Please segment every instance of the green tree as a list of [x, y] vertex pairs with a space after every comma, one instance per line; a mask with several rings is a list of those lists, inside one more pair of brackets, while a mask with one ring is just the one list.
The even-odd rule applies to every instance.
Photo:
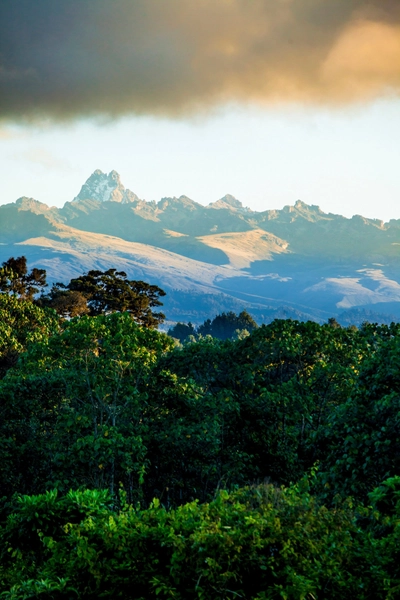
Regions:
[[2, 408], [2, 435], [10, 441], [10, 448], [0, 465], [2, 487], [9, 494], [15, 491], [43, 491], [52, 485], [62, 490], [77, 487], [108, 488], [113, 494], [119, 481], [123, 481], [131, 497], [138, 498], [147, 467], [148, 407], [149, 403], [148, 388], [153, 368], [160, 356], [174, 345], [171, 338], [154, 330], [141, 327], [135, 323], [128, 313], [116, 313], [105, 316], [85, 317], [64, 323], [64, 330], [50, 339], [32, 346], [0, 386], [0, 404]]
[[[247, 338], [236, 341], [223, 341], [208, 337], [174, 350], [162, 359], [160, 367], [197, 386], [197, 393], [203, 397], [202, 403], [214, 414], [215, 428], [205, 427], [206, 432], [212, 430], [219, 447], [215, 447], [207, 460], [209, 465], [213, 464], [215, 476], [212, 485], [217, 485], [218, 479], [243, 485], [256, 479], [270, 478], [274, 481], [285, 484], [296, 480], [326, 453], [326, 432], [333, 412], [346, 401], [357, 380], [361, 363], [372, 350], [367, 337], [357, 331], [286, 320], [280, 320], [254, 330]], [[185, 416], [188, 424], [191, 417], [189, 411]], [[203, 489], [200, 482], [197, 489]]]
[[331, 317], [328, 319], [328, 323], [331, 327], [336, 328], [340, 328], [341, 326], [336, 319], [337, 318]]
[[385, 340], [381, 339], [376, 351], [364, 362], [357, 380], [346, 402], [333, 412], [324, 432], [322, 442], [325, 447], [325, 455], [320, 467], [319, 482], [325, 497], [331, 498], [338, 493], [344, 496], [350, 495], [365, 500], [369, 492], [386, 478], [396, 476], [400, 471], [400, 343], [398, 335], [398, 325], [390, 328], [371, 328], [370, 331], [380, 332], [386, 337], [391, 331], [394, 335]]
[[49, 293], [45, 295], [43, 294], [35, 301], [38, 306], [51, 308], [57, 312], [57, 314], [63, 318], [71, 318], [89, 313], [89, 309], [87, 303], [87, 299], [85, 295], [78, 291], [66, 289], [59, 283], [53, 285]]
[[168, 335], [182, 342], [186, 341], [190, 336], [195, 335], [195, 329], [191, 322], [185, 323], [178, 322], [173, 327], [168, 330]]
[[258, 327], [256, 323], [249, 313], [243, 311], [238, 315], [231, 311], [226, 313], [224, 312], [218, 315], [211, 321], [210, 319], [206, 320], [203, 324], [198, 327], [197, 333], [203, 336], [210, 335], [222, 340], [232, 338], [243, 330], [250, 332]]
[[47, 285], [46, 280], [46, 270], [34, 268], [28, 273], [27, 260], [25, 256], [21, 256], [16, 258], [12, 257], [3, 263], [0, 269], [0, 292], [7, 293], [31, 301], [37, 293]]
[[[348, 503], [330, 510], [318, 503], [302, 485], [280, 490], [268, 484], [236, 490], [233, 494], [223, 490], [208, 504], [189, 503], [174, 510], [165, 510], [156, 499], [144, 510], [125, 505], [118, 511], [112, 508], [109, 495], [96, 491], [69, 492], [64, 498], [53, 491], [44, 495], [15, 498], [12, 509], [0, 533], [0, 557], [3, 570], [2, 597], [6, 600], [22, 600], [28, 598], [107, 598], [123, 597], [129, 600], [150, 600], [158, 598], [225, 600], [244, 598], [251, 600], [303, 599], [330, 600], [392, 600], [396, 599], [396, 581], [387, 567], [394, 567], [393, 575], [398, 577], [398, 526], [391, 537], [386, 535], [379, 548], [386, 552], [383, 556], [378, 553], [375, 539], [360, 529], [356, 513]], [[384, 560], [391, 549], [394, 557], [390, 564]]]
[[0, 378], [3, 377], [7, 370], [16, 364], [19, 355], [28, 347], [30, 343], [41, 341], [47, 341], [48, 337], [56, 333], [59, 328], [59, 323], [56, 315], [53, 311], [41, 309], [27, 300], [20, 299], [15, 295], [9, 295], [4, 293], [0, 295]]
[[74, 315], [84, 313], [82, 298], [86, 299], [87, 308], [90, 315], [94, 316], [116, 312], [128, 312], [134, 318], [137, 323], [146, 327], [155, 328], [164, 321], [165, 315], [160, 312], [152, 312], [153, 307], [163, 306], [159, 298], [165, 296], [165, 292], [157, 286], [146, 283], [142, 281], [128, 280], [125, 272], [114, 269], [110, 269], [104, 272], [97, 270], [91, 270], [86, 274], [71, 280], [68, 285], [57, 283], [52, 289], [49, 295], [41, 299], [43, 303], [58, 310], [59, 314]]

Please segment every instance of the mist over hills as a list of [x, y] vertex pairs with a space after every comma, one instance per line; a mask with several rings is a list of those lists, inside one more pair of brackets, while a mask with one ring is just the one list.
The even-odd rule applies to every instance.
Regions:
[[130, 278], [141, 279], [162, 286], [167, 293], [163, 309], [169, 319], [199, 322], [224, 310], [248, 310], [259, 320], [268, 321], [277, 316], [323, 321], [334, 315], [345, 324], [362, 320], [389, 321], [400, 317], [400, 219], [387, 222], [356, 216], [350, 219], [321, 211], [318, 206], [310, 206], [300, 201], [281, 210], [253, 211], [229, 194], [205, 207], [185, 196], [147, 202], [123, 186], [116, 170], [106, 175], [97, 169], [83, 185], [76, 197], [59, 210], [26, 196], [10, 204], [0, 206], [0, 260], [25, 254], [31, 266], [46, 268], [49, 281], [65, 281], [88, 270], [114, 267], [127, 272]]

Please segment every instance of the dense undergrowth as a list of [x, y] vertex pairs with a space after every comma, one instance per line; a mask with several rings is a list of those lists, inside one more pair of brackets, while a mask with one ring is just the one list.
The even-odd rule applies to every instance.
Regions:
[[262, 599], [400, 598], [399, 546], [400, 442], [400, 326], [365, 325], [358, 329], [278, 320], [234, 341], [205, 337], [177, 347], [167, 335], [137, 325], [129, 314], [119, 313], [61, 321], [54, 313], [3, 293], [0, 297], [0, 393], [1, 597], [19, 600], [27, 598], [93, 598]]

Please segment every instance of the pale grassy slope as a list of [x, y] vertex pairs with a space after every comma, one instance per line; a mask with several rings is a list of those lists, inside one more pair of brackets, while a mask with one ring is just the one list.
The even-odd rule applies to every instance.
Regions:
[[18, 244], [18, 246], [42, 248], [43, 252], [43, 258], [42, 263], [47, 266], [50, 278], [57, 279], [57, 274], [52, 272], [52, 258], [63, 256], [70, 261], [72, 270], [71, 277], [76, 275], [75, 262], [81, 265], [79, 273], [91, 269], [105, 269], [111, 267], [128, 272], [137, 279], [154, 280], [176, 289], [190, 290], [199, 287], [212, 289], [217, 280], [240, 276], [249, 277], [240, 271], [229, 266], [217, 266], [194, 260], [157, 247], [135, 242], [131, 242], [112, 236], [81, 231], [68, 226], [59, 225], [55, 230], [47, 235], [28, 239]]
[[[47, 268], [49, 282], [58, 281], [68, 282], [71, 278], [91, 269], [105, 270], [112, 267], [127, 272], [129, 277], [152, 282], [170, 289], [181, 290], [185, 292], [216, 294], [222, 291], [235, 295], [234, 290], [222, 282], [232, 280], [237, 282], [239, 277], [242, 295], [250, 290], [250, 282], [259, 279], [242, 270], [256, 260], [272, 260], [273, 254], [289, 252], [288, 244], [279, 238], [258, 229], [245, 232], [204, 236], [198, 238], [202, 243], [220, 249], [226, 254], [228, 265], [220, 266], [199, 261], [153, 246], [136, 242], [130, 242], [114, 236], [81, 231], [68, 226], [57, 224], [53, 231], [44, 236], [33, 237], [14, 245], [21, 247], [21, 253], [29, 255], [34, 251], [35, 259], [32, 265]], [[295, 298], [300, 302], [307, 297], [332, 298], [337, 309], [391, 302], [400, 302], [400, 283], [386, 276], [383, 270], [378, 268], [365, 268], [354, 272], [354, 277], [325, 277], [317, 283], [304, 288], [296, 286]], [[277, 273], [266, 273], [261, 277], [266, 281], [273, 278], [289, 282], [291, 278], [282, 278]], [[251, 302], [260, 302], [262, 298], [253, 292], [246, 299]], [[272, 300], [271, 289], [268, 284], [265, 296]]]
[[184, 196], [177, 198], [163, 198], [158, 202], [146, 202], [124, 188], [117, 173], [104, 174], [97, 170], [83, 186], [78, 200], [66, 203], [62, 209], [51, 208], [26, 196], [10, 204], [0, 206], [0, 264], [11, 256], [26, 255], [30, 267], [46, 268], [49, 282], [65, 282], [91, 269], [105, 270], [111, 268], [126, 271], [130, 279], [142, 279], [164, 288], [168, 292], [167, 300], [179, 319], [188, 314], [188, 319], [211, 316], [222, 310], [236, 310], [245, 303], [247, 308], [289, 306], [306, 314], [330, 316], [345, 308], [376, 305], [378, 311], [393, 311], [400, 316], [400, 220], [387, 223], [358, 216], [348, 219], [340, 215], [326, 214], [318, 207], [299, 201], [280, 210], [252, 211], [243, 207], [240, 201], [228, 195], [206, 207]]
[[201, 242], [208, 246], [222, 250], [227, 256], [230, 266], [237, 269], [248, 268], [252, 262], [263, 260], [273, 260], [273, 254], [288, 253], [289, 243], [272, 234], [260, 229], [254, 229], [246, 232], [236, 232], [226, 233], [197, 237]]

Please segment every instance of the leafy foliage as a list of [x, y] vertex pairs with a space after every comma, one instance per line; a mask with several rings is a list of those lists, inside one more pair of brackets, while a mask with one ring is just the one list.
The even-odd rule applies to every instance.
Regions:
[[59, 315], [63, 318], [73, 318], [77, 316], [81, 316], [89, 313], [89, 309], [87, 303], [87, 299], [85, 295], [78, 291], [70, 290], [61, 284], [53, 284], [53, 285], [49, 293], [40, 297], [35, 303], [40, 306], [52, 308]]
[[[204, 427], [205, 432], [212, 431], [213, 440], [220, 440], [219, 462], [225, 466], [214, 469], [223, 483], [234, 482], [242, 485], [251, 481], [268, 477], [276, 482], [286, 484], [296, 480], [322, 456], [324, 449], [322, 444], [315, 443], [316, 433], [325, 431], [333, 411], [346, 400], [356, 380], [359, 366], [369, 351], [369, 346], [365, 338], [355, 331], [292, 321], [276, 321], [270, 325], [260, 327], [244, 340], [223, 342], [211, 338], [207, 338], [174, 350], [162, 359], [161, 367], [194, 382], [203, 395], [203, 419], [207, 422], [208, 410], [212, 416], [214, 428]], [[217, 422], [221, 432], [217, 437], [215, 429]]]
[[93, 316], [115, 312], [129, 312], [139, 324], [148, 327], [157, 327], [165, 318], [164, 313], [153, 313], [150, 309], [163, 305], [159, 299], [166, 293], [158, 287], [141, 281], [128, 280], [125, 272], [110, 269], [104, 272], [93, 270], [78, 278], [71, 280], [67, 287], [72, 292], [78, 292], [86, 296], [89, 314]]
[[16, 364], [18, 357], [27, 347], [31, 343], [43, 341], [45, 344], [49, 337], [58, 331], [58, 319], [53, 311], [40, 309], [27, 300], [20, 299], [15, 295], [9, 295], [4, 293], [0, 295], [0, 378], [5, 374], [8, 369]]
[[46, 271], [43, 269], [33, 268], [28, 274], [27, 264], [27, 260], [25, 256], [14, 258], [13, 257], [2, 263], [0, 270], [0, 292], [11, 294], [20, 298], [32, 301], [35, 295], [46, 286]]
[[385, 574], [384, 561], [376, 555], [373, 538], [364, 539], [355, 514], [347, 504], [332, 510], [319, 506], [303, 486], [279, 490], [269, 484], [231, 492], [220, 492], [211, 503], [200, 505], [195, 502], [168, 511], [155, 500], [147, 510], [136, 510], [126, 505], [118, 511], [110, 509], [110, 500], [101, 492], [71, 492], [61, 499], [54, 491], [37, 497], [19, 497], [2, 530], [2, 561], [5, 566], [5, 599], [19, 599], [36, 594], [38, 585], [50, 596], [56, 592], [58, 597], [112, 598], [119, 597], [138, 600], [157, 598], [195, 598], [211, 600], [242, 598], [261, 600], [280, 598], [322, 598], [326, 600], [339, 598], [384, 599]]
[[[344, 496], [351, 495], [365, 499], [369, 491], [388, 477], [392, 477], [400, 473], [400, 459], [398, 450], [400, 445], [400, 344], [399, 338], [400, 327], [394, 325], [388, 329], [383, 329], [386, 339], [381, 339], [376, 352], [364, 362], [358, 379], [347, 399], [333, 414], [328, 428], [324, 433], [324, 443], [328, 448], [326, 456], [321, 465], [321, 483], [329, 495], [340, 493]], [[367, 330], [371, 333], [372, 328], [368, 326]]]
[[197, 328], [197, 333], [203, 336], [209, 335], [222, 340], [228, 339], [233, 337], [237, 331], [245, 330], [250, 332], [257, 328], [257, 324], [248, 312], [243, 311], [238, 315], [231, 311], [225, 313], [225, 312], [218, 315], [212, 320], [208, 319], [201, 325]]
[[147, 429], [146, 414], [148, 380], [152, 366], [158, 356], [172, 346], [170, 338], [153, 330], [141, 328], [124, 312], [94, 318], [84, 317], [66, 323], [62, 332], [51, 337], [48, 342], [31, 346], [17, 370], [9, 374], [0, 391], [0, 396], [3, 409], [3, 436], [15, 436], [18, 452], [8, 452], [1, 466], [4, 490], [30, 490], [39, 491], [55, 486], [62, 490], [80, 486], [106, 488], [114, 492], [115, 482], [124, 481], [128, 488], [139, 492], [141, 479], [146, 469], [146, 448], [142, 437]]
[[182, 342], [186, 341], [190, 336], [195, 336], [195, 329], [192, 323], [190, 322], [186, 324], [179, 322], [173, 327], [168, 330], [168, 335]]
[[199, 338], [209, 336], [222, 340], [231, 339], [236, 339], [246, 337], [252, 331], [258, 327], [256, 323], [249, 313], [243, 311], [238, 315], [231, 311], [217, 315], [213, 320], [208, 319], [196, 329], [191, 322], [186, 324], [179, 322], [173, 327], [169, 329], [167, 334], [183, 343], [191, 339], [192, 336], [196, 336]]
[[[0, 489], [4, 497], [0, 505], [0, 592], [4, 598], [126, 598], [273, 599], [396, 599], [400, 592], [398, 521], [400, 517], [399, 448], [400, 326], [365, 325], [359, 329], [286, 320], [255, 328], [241, 339], [219, 339], [206, 334], [177, 346], [170, 337], [137, 322], [130, 309], [92, 308], [111, 313], [59, 320], [54, 312], [7, 293], [0, 294], [0, 352], [4, 377], [0, 380]], [[106, 277], [123, 277], [112, 270]], [[101, 273], [91, 281], [97, 287]]]

